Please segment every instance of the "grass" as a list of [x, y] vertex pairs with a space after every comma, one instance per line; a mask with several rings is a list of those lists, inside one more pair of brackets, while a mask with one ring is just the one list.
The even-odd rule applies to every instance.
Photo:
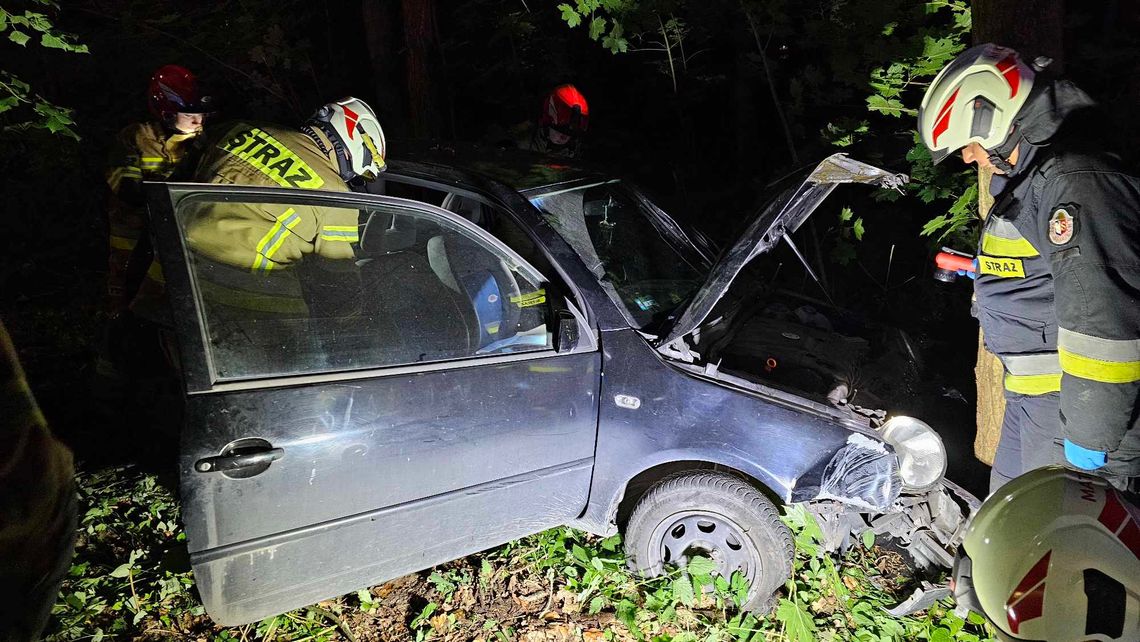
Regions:
[[713, 577], [711, 560], [695, 558], [686, 570], [647, 580], [627, 570], [619, 537], [597, 538], [569, 528], [556, 528], [423, 572], [242, 627], [222, 628], [211, 623], [197, 599], [174, 494], [156, 478], [128, 467], [80, 473], [81, 517], [76, 557], [63, 587], [46, 640], [53, 642], [118, 640], [317, 641], [459, 640], [549, 642], [566, 640], [662, 642], [859, 640], [864, 642], [912, 640], [978, 642], [991, 639], [976, 615], [963, 622], [943, 603], [913, 617], [893, 619], [881, 609], [898, 602], [906, 576], [900, 576], [897, 555], [859, 545], [840, 558], [821, 554], [818, 528], [803, 508], [793, 507], [784, 517], [796, 536], [795, 571], [772, 614], [764, 618], [738, 612], [747, 588], [739, 577]]

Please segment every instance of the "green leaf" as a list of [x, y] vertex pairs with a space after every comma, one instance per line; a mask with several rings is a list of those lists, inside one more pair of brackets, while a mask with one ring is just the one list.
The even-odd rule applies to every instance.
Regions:
[[601, 596], [597, 596], [592, 599], [589, 605], [588, 613], [592, 615], [599, 613], [603, 609], [606, 604], [606, 599]]
[[590, 564], [590, 557], [585, 549], [577, 544], [572, 545], [572, 556], [584, 564]]
[[781, 598], [775, 614], [777, 620], [783, 625], [786, 635], [790, 642], [814, 642], [815, 623], [811, 616], [800, 603]]
[[695, 602], [695, 596], [692, 583], [687, 576], [682, 575], [673, 579], [672, 586], [673, 599], [687, 606], [692, 606]]
[[572, 7], [568, 4], [559, 4], [557, 8], [561, 11], [561, 18], [567, 23], [569, 27], [573, 28], [581, 24], [581, 15]]
[[840, 221], [845, 222], [851, 220], [853, 217], [853, 211], [848, 207], [842, 207], [839, 217]]
[[596, 17], [591, 20], [589, 27], [589, 37], [595, 41], [599, 39], [605, 31], [607, 23], [606, 19], [602, 17]]
[[716, 564], [709, 558], [702, 556], [693, 556], [688, 562], [686, 569], [691, 575], [698, 575], [707, 576], [712, 574], [716, 569]]
[[934, 629], [929, 638], [929, 642], [953, 642], [953, 638], [949, 629], [940, 627], [935, 629]]
[[915, 111], [906, 109], [902, 102], [895, 98], [887, 98], [878, 94], [869, 96], [867, 100], [868, 109], [873, 112], [878, 112], [887, 115], [897, 117], [901, 117], [904, 113], [909, 114]]
[[855, 238], [860, 241], [862, 240], [864, 233], [864, 228], [863, 219], [860, 217], [854, 221], [852, 228]]
[[612, 36], [606, 36], [602, 41], [603, 47], [615, 54], [628, 52], [628, 40], [621, 37], [616, 37]]
[[30, 37], [22, 32], [14, 30], [9, 34], [9, 40], [21, 46], [26, 46], [26, 44], [30, 38]]
[[440, 607], [436, 602], [429, 602], [424, 608], [418, 616], [411, 622], [410, 627], [414, 629], [418, 628], [428, 621], [432, 614]]
[[109, 575], [115, 578], [124, 578], [128, 576], [132, 567], [131, 563], [122, 564], [113, 570]]
[[865, 530], [862, 535], [862, 542], [865, 548], [869, 550], [872, 548], [875, 542], [875, 533], [871, 530]]
[[41, 37], [41, 45], [47, 48], [58, 49], [75, 53], [89, 53], [88, 46], [71, 42], [64, 37], [59, 36], [53, 33], [43, 33]]
[[631, 633], [639, 640], [643, 640], [643, 635], [636, 622], [637, 605], [628, 599], [622, 599], [618, 604], [616, 608], [616, 616], [618, 620], [622, 622]]

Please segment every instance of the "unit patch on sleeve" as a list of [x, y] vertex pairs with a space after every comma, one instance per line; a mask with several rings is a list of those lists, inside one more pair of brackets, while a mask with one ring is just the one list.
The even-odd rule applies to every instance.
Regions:
[[1072, 238], [1075, 230], [1076, 220], [1074, 215], [1067, 208], [1059, 208], [1054, 211], [1049, 221], [1048, 237], [1050, 242], [1055, 245], [1063, 245], [1069, 242]]

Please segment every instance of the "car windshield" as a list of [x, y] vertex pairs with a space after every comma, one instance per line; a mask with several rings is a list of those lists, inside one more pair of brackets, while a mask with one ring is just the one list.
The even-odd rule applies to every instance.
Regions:
[[580, 186], [530, 197], [532, 203], [542, 212], [545, 219], [571, 246], [615, 301], [623, 305], [638, 328], [646, 328], [662, 320], [695, 292], [704, 281], [711, 267], [701, 256], [677, 224], [638, 193], [615, 180]]

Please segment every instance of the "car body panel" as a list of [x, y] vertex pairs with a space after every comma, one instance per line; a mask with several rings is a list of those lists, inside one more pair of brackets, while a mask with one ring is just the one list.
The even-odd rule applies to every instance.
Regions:
[[666, 362], [642, 335], [628, 330], [602, 333], [605, 375], [600, 396], [601, 414], [598, 449], [589, 505], [578, 525], [601, 534], [614, 533], [617, 507], [631, 478], [656, 465], [677, 461], [692, 461], [723, 465], [752, 477], [784, 501], [791, 501], [807, 487], [809, 500], [818, 489], [822, 469], [847, 442], [854, 426], [805, 403], [801, 407], [785, 399], [753, 393], [685, 372]]
[[[562, 354], [546, 350], [502, 356], [471, 357], [451, 362], [223, 382], [214, 379], [205, 350], [205, 336], [172, 204], [199, 197], [262, 201], [276, 190], [167, 185], [150, 192], [171, 293], [186, 316], [178, 320], [188, 394], [180, 460], [183, 513], [192, 565], [204, 603], [214, 620], [227, 625], [244, 623], [388, 579], [563, 523], [580, 514], [587, 501], [596, 436], [600, 357], [592, 328], [581, 326], [579, 347]], [[255, 439], [281, 452], [267, 467], [244, 479], [202, 468], [202, 461]], [[402, 203], [389, 197], [305, 194], [335, 204]], [[423, 204], [408, 202], [407, 210], [424, 211]], [[489, 244], [499, 242], [480, 230]]]

